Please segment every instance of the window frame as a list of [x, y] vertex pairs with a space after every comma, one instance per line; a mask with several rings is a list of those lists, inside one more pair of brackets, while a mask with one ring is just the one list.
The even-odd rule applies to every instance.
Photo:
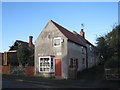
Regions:
[[[61, 46], [61, 42], [62, 38], [60, 37], [55, 37], [53, 40], [53, 46], [55, 47], [60, 47]], [[60, 39], [60, 45], [55, 46], [57, 45], [55, 45], [55, 41], [56, 39]]]
[[82, 64], [85, 64], [85, 58], [82, 58]]
[[72, 69], [75, 65], [78, 69], [78, 58], [70, 58], [70, 65], [69, 65]]
[[82, 54], [84, 54], [84, 47], [82, 45], [81, 50], [82, 48]]
[[92, 49], [92, 45], [90, 45], [90, 51], [94, 51]]
[[[39, 72], [54, 72], [55, 70], [55, 68], [54, 57], [49, 56], [45, 56], [43, 57], [39, 57]], [[47, 68], [47, 66], [42, 66], [40, 65], [41, 59], [41, 58], [45, 58], [43, 59], [48, 58], [49, 58], [48, 63], [49, 61], [49, 70], [48, 71], [42, 70], [44, 71], [41, 71], [41, 67], [43, 70], [43, 68]], [[51, 66], [51, 61], [53, 58], [53, 66]], [[43, 60], [43, 62], [44, 62], [44, 61]], [[54, 68], [51, 68], [52, 67]]]

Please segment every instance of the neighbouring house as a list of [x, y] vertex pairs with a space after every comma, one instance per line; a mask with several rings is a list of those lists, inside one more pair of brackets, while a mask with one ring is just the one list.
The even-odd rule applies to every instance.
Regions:
[[[85, 33], [83, 29], [82, 28], [79, 34], [76, 32], [75, 31], [71, 32], [60, 25], [51, 20], [50, 20], [38, 37], [35, 42], [35, 75], [40, 76], [53, 77], [66, 78], [64, 79], [70, 78], [73, 73], [84, 70], [85, 69], [89, 68], [96, 65], [98, 61], [95, 59], [94, 46], [94, 45], [89, 42], [89, 41], [85, 39]], [[72, 72], [72, 70], [74, 71], [76, 72]]]
[[[34, 44], [32, 42], [32, 38], [34, 37], [30, 36], [29, 37], [29, 42], [25, 42], [20, 40], [16, 40], [14, 43], [7, 52], [1, 53], [0, 54], [0, 61], [2, 61], [2, 65], [0, 67], [0, 74], [6, 74], [21, 75], [30, 76], [34, 76], [34, 70], [35, 72], [34, 65]], [[23, 52], [27, 50], [27, 53], [24, 53], [24, 55], [29, 55], [27, 61], [26, 59], [25, 63], [21, 65], [20, 58], [18, 58], [18, 54], [16, 53], [21, 53], [17, 50], [19, 50]]]
[[32, 38], [34, 37], [30, 36], [29, 37], [29, 42], [30, 43], [19, 40], [16, 40], [12, 46], [11, 46], [9, 50], [3, 53], [3, 65], [7, 65], [18, 66], [19, 64], [17, 56], [17, 51], [20, 45], [21, 45], [32, 48], [33, 49], [34, 49], [34, 45], [32, 41]]

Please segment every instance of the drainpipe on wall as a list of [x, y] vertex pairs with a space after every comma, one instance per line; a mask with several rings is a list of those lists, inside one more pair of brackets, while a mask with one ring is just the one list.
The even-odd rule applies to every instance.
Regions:
[[86, 49], [86, 69], [88, 69], [88, 59], [87, 48]]

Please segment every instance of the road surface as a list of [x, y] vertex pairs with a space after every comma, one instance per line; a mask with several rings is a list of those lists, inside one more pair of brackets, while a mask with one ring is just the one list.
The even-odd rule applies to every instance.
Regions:
[[2, 88], [120, 88], [118, 81], [92, 81], [76, 80], [57, 80], [51, 79], [35, 80], [28, 80], [18, 79], [20, 78], [13, 79], [3, 78], [2, 83]]

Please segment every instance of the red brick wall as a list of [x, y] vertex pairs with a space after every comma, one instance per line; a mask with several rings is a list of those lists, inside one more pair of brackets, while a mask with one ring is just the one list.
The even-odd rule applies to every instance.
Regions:
[[10, 74], [10, 66], [0, 66], [0, 73], [3, 74]]
[[[14, 69], [12, 68], [16, 68], [16, 65], [15, 67], [11, 66], [0, 66], [0, 74], [12, 74], [10, 72]], [[24, 71], [25, 69], [25, 75], [28, 76], [34, 76], [34, 74], [35, 70], [33, 66], [29, 66], [25, 67]]]
[[31, 66], [27, 66], [26, 68], [25, 66], [25, 75], [28, 76], [34, 76], [35, 68]]
[[0, 66], [0, 74], [2, 74], [2, 66]]

